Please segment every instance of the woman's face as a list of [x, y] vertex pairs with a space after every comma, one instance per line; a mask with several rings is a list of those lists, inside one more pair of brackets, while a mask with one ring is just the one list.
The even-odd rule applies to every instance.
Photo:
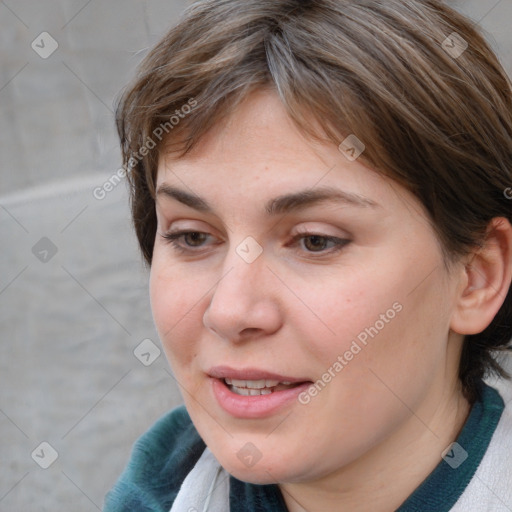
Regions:
[[151, 273], [151, 302], [157, 329], [195, 427], [221, 464], [237, 478], [256, 483], [313, 481], [356, 461], [408, 427], [412, 411], [425, 418], [435, 410], [446, 384], [456, 373], [459, 346], [447, 338], [458, 285], [445, 268], [437, 239], [420, 203], [401, 186], [369, 169], [358, 160], [351, 161], [335, 145], [314, 143], [303, 138], [286, 115], [276, 94], [259, 91], [248, 98], [223, 126], [216, 126], [186, 158], [162, 157], [159, 162], [156, 203], [158, 222]]

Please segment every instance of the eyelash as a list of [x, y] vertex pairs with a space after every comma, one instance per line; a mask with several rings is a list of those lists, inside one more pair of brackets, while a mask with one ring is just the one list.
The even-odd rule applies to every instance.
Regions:
[[[287, 246], [291, 246], [296, 245], [299, 240], [315, 237], [321, 238], [327, 243], [334, 243], [334, 247], [329, 250], [313, 251], [305, 251], [311, 254], [316, 254], [323, 255], [336, 253], [341, 250], [350, 243], [350, 240], [326, 235], [319, 234], [312, 232], [303, 232], [294, 236]], [[183, 230], [175, 232], [163, 234], [161, 235], [165, 242], [171, 244], [174, 250], [184, 254], [199, 253], [199, 250], [195, 250], [192, 245], [189, 248], [183, 247], [178, 241], [187, 235], [196, 234], [211, 236], [207, 233], [197, 231]], [[197, 246], [199, 249], [203, 246]]]

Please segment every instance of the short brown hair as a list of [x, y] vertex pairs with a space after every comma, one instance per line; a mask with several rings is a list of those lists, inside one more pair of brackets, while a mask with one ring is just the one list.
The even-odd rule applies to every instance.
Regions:
[[[409, 189], [427, 209], [448, 263], [480, 246], [489, 223], [494, 217], [505, 217], [512, 221], [512, 203], [505, 195], [512, 183], [512, 98], [510, 81], [487, 43], [470, 21], [438, 0], [324, 0], [310, 1], [288, 0], [206, 0], [192, 4], [179, 22], [146, 56], [132, 85], [121, 95], [117, 110], [117, 125], [130, 184], [133, 221], [143, 255], [150, 265], [156, 231], [154, 188], [159, 152], [173, 150], [184, 156], [211, 127], [230, 114], [251, 91], [260, 88], [275, 89], [293, 121], [308, 136], [340, 143], [348, 134], [355, 134], [367, 146], [361, 158], [371, 166]], [[504, 304], [489, 327], [479, 334], [465, 337], [459, 374], [466, 397], [472, 401], [478, 396], [479, 381], [489, 372], [506, 375], [493, 355], [507, 346], [512, 338], [512, 297], [510, 288]], [[190, 115], [184, 115], [186, 104], [196, 106]]]

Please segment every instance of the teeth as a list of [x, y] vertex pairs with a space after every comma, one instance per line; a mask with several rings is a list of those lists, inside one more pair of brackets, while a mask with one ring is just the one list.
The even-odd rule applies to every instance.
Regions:
[[266, 379], [254, 380], [244, 380], [225, 378], [224, 381], [231, 391], [237, 394], [245, 396], [253, 396], [268, 395], [275, 391], [281, 391], [289, 388], [287, 387], [292, 385], [291, 381], [285, 381], [281, 382], [277, 380]]
[[248, 396], [257, 396], [271, 394], [272, 390], [267, 388], [259, 389], [250, 389], [248, 388], [231, 386], [230, 389], [233, 392], [239, 395]]
[[[259, 380], [243, 380], [224, 378], [226, 384], [234, 386], [241, 388], [260, 389], [273, 387], [277, 386], [280, 382], [276, 380], [263, 379]], [[289, 383], [283, 382], [282, 384], [291, 384]]]

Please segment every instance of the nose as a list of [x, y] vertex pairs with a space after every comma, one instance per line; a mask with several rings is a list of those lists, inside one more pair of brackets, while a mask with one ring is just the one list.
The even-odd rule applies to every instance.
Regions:
[[223, 339], [233, 342], [238, 342], [275, 333], [282, 324], [282, 312], [278, 297], [278, 284], [272, 273], [266, 265], [263, 254], [255, 261], [248, 263], [243, 260], [235, 253], [229, 262], [225, 262], [223, 276], [218, 282], [213, 290], [210, 302], [203, 316], [203, 325]]

